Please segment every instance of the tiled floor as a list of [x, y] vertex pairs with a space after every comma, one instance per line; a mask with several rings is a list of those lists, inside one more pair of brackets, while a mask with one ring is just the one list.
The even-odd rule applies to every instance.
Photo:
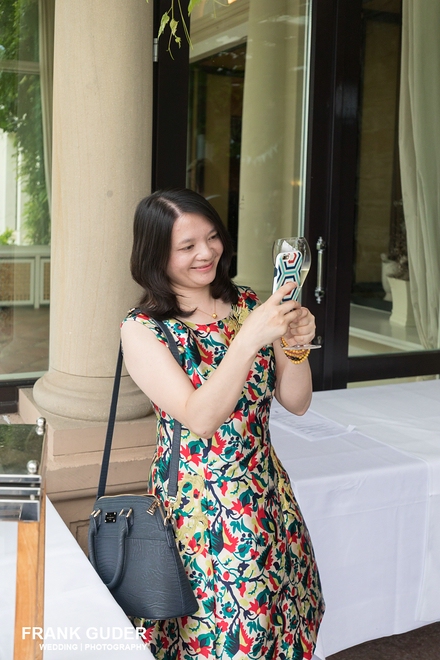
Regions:
[[435, 623], [404, 634], [371, 641], [343, 651], [327, 657], [327, 660], [440, 660], [440, 623]]
[[415, 326], [403, 326], [390, 322], [390, 312], [353, 304], [350, 307], [350, 337], [349, 356], [364, 355], [374, 353], [384, 353], [423, 350], [417, 331]]
[[18, 377], [30, 374], [37, 376], [48, 369], [49, 332], [49, 307], [45, 306], [38, 309], [17, 306], [0, 308], [0, 376], [4, 374], [10, 374]]

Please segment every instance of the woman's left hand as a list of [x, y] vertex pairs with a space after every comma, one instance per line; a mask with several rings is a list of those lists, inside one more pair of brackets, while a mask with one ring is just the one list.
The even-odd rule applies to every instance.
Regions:
[[289, 324], [288, 331], [284, 334], [284, 338], [289, 345], [301, 344], [300, 345], [311, 343], [315, 336], [315, 332], [316, 328], [315, 323], [315, 318], [307, 308], [303, 307], [297, 307], [297, 314], [294, 320]]

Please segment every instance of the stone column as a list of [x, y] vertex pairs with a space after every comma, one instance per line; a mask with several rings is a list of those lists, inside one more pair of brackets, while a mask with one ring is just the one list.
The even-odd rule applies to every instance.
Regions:
[[240, 182], [240, 191], [237, 283], [251, 285], [263, 298], [270, 294], [273, 276], [272, 245], [276, 237], [297, 235], [299, 220], [298, 189], [300, 185], [301, 145], [301, 127], [303, 103], [304, 45], [306, 3], [295, 0], [252, 0], [250, 4], [244, 92]]
[[[57, 0], [55, 22], [52, 212], [50, 362], [49, 371], [34, 386], [34, 399], [40, 409], [64, 418], [97, 422], [106, 420], [119, 340], [119, 324], [128, 308], [136, 304], [139, 292], [129, 273], [133, 215], [137, 202], [150, 192], [152, 80], [152, 4], [142, 0]], [[149, 409], [146, 398], [126, 374], [122, 379], [118, 410], [119, 419], [134, 419], [145, 415]]]

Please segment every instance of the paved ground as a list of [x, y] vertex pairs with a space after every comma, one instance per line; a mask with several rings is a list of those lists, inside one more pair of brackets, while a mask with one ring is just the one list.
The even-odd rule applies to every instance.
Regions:
[[49, 329], [49, 306], [38, 308], [16, 306], [18, 307], [0, 307], [0, 374], [12, 374], [17, 378], [22, 373], [29, 373], [46, 371], [48, 367]]
[[343, 651], [327, 657], [327, 660], [440, 660], [440, 623], [435, 623], [428, 626], [400, 635], [393, 636], [371, 641]]

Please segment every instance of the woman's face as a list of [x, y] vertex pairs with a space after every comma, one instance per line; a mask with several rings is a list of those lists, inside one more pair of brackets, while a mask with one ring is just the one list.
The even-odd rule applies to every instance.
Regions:
[[171, 241], [171, 249], [167, 267], [167, 273], [175, 290], [183, 288], [202, 288], [212, 283], [215, 277], [218, 263], [223, 252], [223, 246], [219, 236], [212, 223], [203, 216], [196, 214], [187, 213], [178, 217], [173, 226]]

